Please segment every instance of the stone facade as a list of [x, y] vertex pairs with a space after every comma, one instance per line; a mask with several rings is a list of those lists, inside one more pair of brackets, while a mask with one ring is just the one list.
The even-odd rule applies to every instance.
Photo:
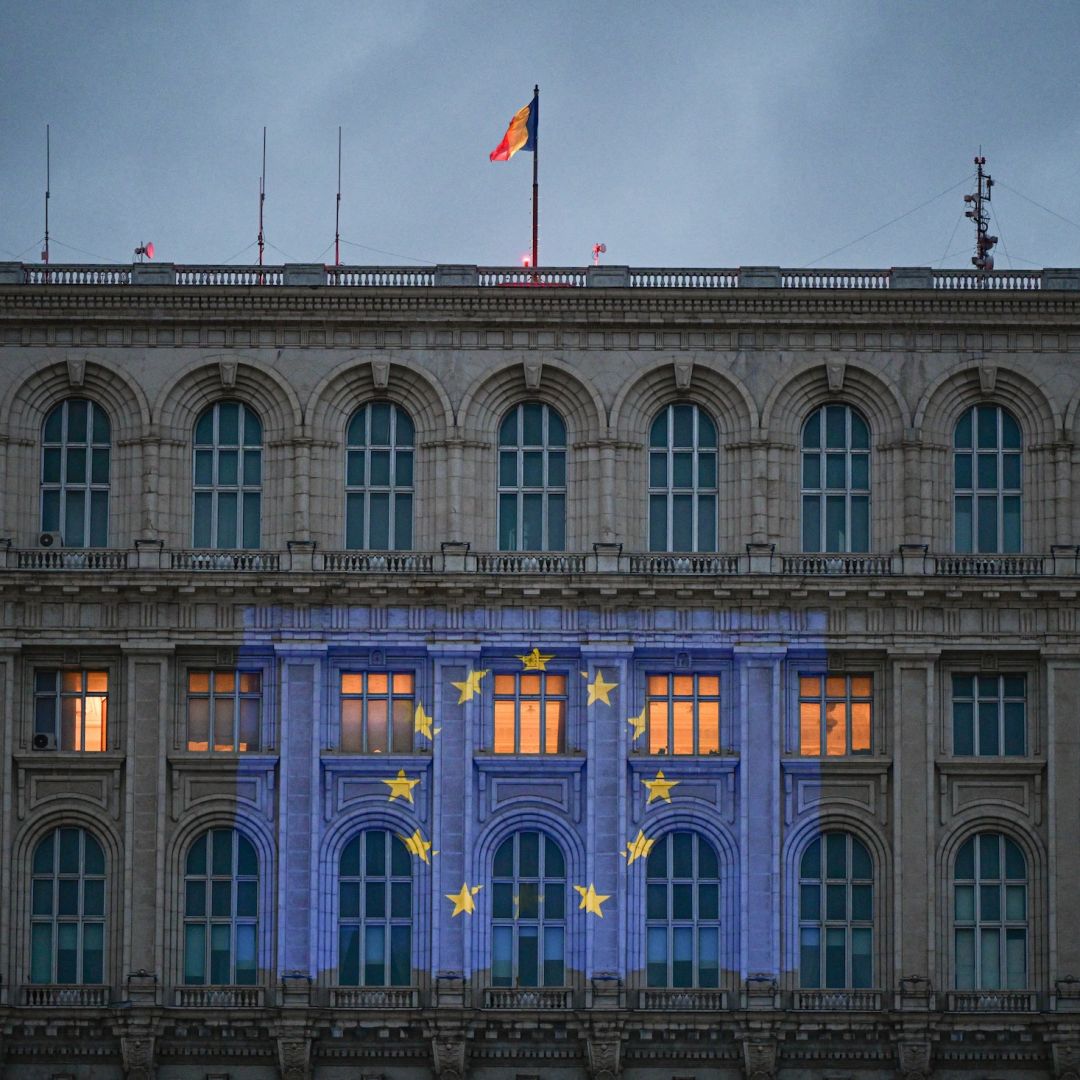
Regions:
[[[259, 276], [188, 268], [40, 272], [0, 263], [0, 710], [0, 1057], [7, 1077], [282, 1077], [611, 1078], [1075, 1077], [1080, 1059], [1080, 846], [1080, 564], [1080, 295], [1077, 272], [950, 277], [919, 270], [832, 278], [773, 271], [553, 273], [549, 288], [462, 266], [416, 275], [286, 268]], [[689, 922], [717, 927], [718, 978], [671, 986], [649, 976], [647, 869], [628, 844], [691, 834], [717, 856], [718, 912]], [[510, 837], [535, 830], [562, 852], [566, 893], [558, 985], [506, 985], [495, 975], [495, 855]], [[343, 985], [344, 859], [364, 829], [412, 838], [407, 977], [389, 986]], [[346, 425], [370, 402], [394, 402], [413, 420], [412, 542], [408, 551], [345, 551]], [[499, 425], [520, 402], [544, 402], [565, 421], [565, 551], [498, 552]], [[662, 409], [694, 403], [717, 426], [716, 551], [649, 553], [649, 433]], [[193, 545], [193, 431], [219, 402], [246, 404], [262, 424], [258, 547], [225, 551]], [[868, 552], [802, 551], [803, 427], [819, 408], [851, 407], [870, 429]], [[956, 424], [974, 406], [1001, 406], [1020, 428], [1020, 551], [958, 554], [953, 502]], [[41, 546], [47, 418], [70, 400], [93, 401], [109, 419], [106, 547]], [[871, 903], [861, 974], [841, 982], [807, 975], [807, 848], [831, 835], [868, 853]], [[256, 915], [229, 908], [228, 978], [193, 975], [197, 843], [232, 830], [255, 852], [251, 874], [234, 844], [227, 874], [252, 882]], [[497, 753], [495, 680], [542, 668], [566, 681], [559, 753]], [[650, 753], [650, 678], [718, 679], [716, 744], [702, 753]], [[381, 754], [346, 749], [344, 675], [408, 673], [409, 748]], [[248, 751], [198, 749], [192, 677], [246, 672], [254, 710]], [[868, 744], [808, 754], [803, 707], [813, 678], [849, 687], [867, 685]], [[75, 748], [52, 676], [103, 674], [108, 706], [101, 751]], [[974, 889], [998, 881], [1010, 911], [966, 916], [964, 852], [986, 835], [1014, 869], [976, 871]], [[976, 716], [1020, 715], [1020, 743], [1005, 753], [963, 752], [957, 726], [968, 703]], [[58, 829], [94, 838], [103, 856], [99, 875], [83, 842], [77, 910], [64, 915], [64, 864], [40, 854]], [[35, 960], [34, 925], [58, 935], [65, 920], [79, 928], [80, 980], [60, 979], [59, 940]], [[974, 986], [961, 969], [967, 922], [982, 942], [1001, 940], [1000, 965], [980, 951]], [[979, 678], [1003, 689], [998, 712], [957, 688]], [[855, 918], [818, 919], [841, 934], [851, 974]], [[92, 694], [83, 686], [76, 728], [89, 748]], [[241, 923], [254, 951], [254, 976], [240, 978]], [[58, 733], [44, 740], [43, 704], [56, 695]], [[103, 927], [99, 979], [91, 955], [95, 918]], [[104, 878], [101, 917], [88, 896]], [[654, 798], [657, 773], [677, 785]]]

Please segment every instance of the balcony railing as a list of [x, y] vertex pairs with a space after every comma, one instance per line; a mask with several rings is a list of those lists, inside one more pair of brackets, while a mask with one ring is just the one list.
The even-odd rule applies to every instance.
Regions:
[[16, 551], [16, 564], [18, 569], [40, 570], [79, 570], [108, 571], [123, 570], [127, 568], [129, 553], [125, 550], [86, 549], [30, 549]]
[[175, 1003], [177, 1007], [190, 1008], [258, 1008], [264, 1005], [264, 991], [263, 987], [241, 986], [220, 986], [218, 987], [178, 987], [175, 991]]
[[650, 554], [629, 555], [629, 572], [639, 574], [672, 575], [724, 575], [739, 574], [741, 556], [735, 555], [694, 553], [690, 554]]
[[169, 557], [169, 569], [198, 572], [262, 572], [279, 571], [281, 567], [281, 553], [271, 551], [177, 551], [167, 553]]
[[329, 573], [430, 573], [434, 571], [437, 556], [431, 553], [413, 552], [354, 552], [328, 552], [316, 557], [316, 564], [321, 560], [323, 570]]
[[573, 1008], [573, 990], [569, 988], [486, 988], [483, 993], [483, 1007], [487, 1009], [530, 1010], [564, 1010]]
[[638, 1008], [662, 1011], [724, 1011], [727, 1007], [727, 991], [716, 989], [661, 989], [649, 988], [638, 991]]
[[475, 557], [475, 568], [477, 573], [504, 574], [570, 574], [586, 572], [588, 556], [581, 554], [543, 553], [478, 553]]
[[959, 576], [994, 577], [1037, 576], [1046, 573], [1046, 560], [1041, 556], [1007, 555], [993, 556], [985, 555], [934, 556], [935, 567], [934, 572], [939, 575]]
[[947, 994], [947, 1010], [954, 1012], [987, 1012], [1010, 1013], [1038, 1011], [1038, 996], [1036, 992], [1024, 990], [979, 990], [977, 991], [952, 991]]
[[110, 988], [106, 986], [94, 986], [51, 984], [23, 986], [21, 995], [22, 1005], [30, 1007], [104, 1007], [110, 1004]]
[[843, 555], [805, 555], [781, 556], [781, 573], [802, 576], [837, 575], [887, 575], [893, 573], [893, 556], [887, 555], [847, 554]]
[[330, 1003], [332, 1007], [358, 1009], [395, 1009], [416, 1008], [419, 1004], [419, 989], [414, 987], [336, 987], [330, 989]]
[[837, 989], [833, 990], [798, 990], [793, 993], [793, 1009], [801, 1011], [876, 1011], [882, 1008], [882, 994], [881, 990], [856, 989]]

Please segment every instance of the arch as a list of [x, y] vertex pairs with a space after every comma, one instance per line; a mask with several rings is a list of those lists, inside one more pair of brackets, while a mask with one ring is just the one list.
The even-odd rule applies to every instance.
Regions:
[[982, 833], [1001, 833], [1018, 844], [1028, 863], [1029, 883], [1042, 878], [1047, 865], [1046, 853], [1041, 840], [1035, 832], [1026, 828], [1014, 819], [993, 811], [984, 805], [972, 809], [954, 819], [954, 828], [944, 836], [938, 847], [937, 856], [939, 874], [945, 876], [940, 879], [949, 882], [956, 856], [961, 846], [973, 836]]
[[737, 886], [739, 868], [738, 841], [729, 828], [706, 811], [683, 804], [678, 806], [665, 804], [661, 807], [650, 808], [650, 835], [658, 837], [676, 831], [694, 831], [699, 833], [712, 844], [716, 851], [722, 868], [722, 879], [727, 885], [728, 879], [723, 875], [731, 875], [731, 883]]
[[193, 841], [202, 833], [215, 828], [234, 828], [241, 832], [255, 846], [260, 866], [260, 876], [270, 880], [277, 871], [275, 855], [274, 838], [270, 830], [260, 819], [257, 812], [230, 802], [223, 796], [199, 806], [198, 810], [183, 819], [169, 841], [165, 855], [166, 874], [167, 882], [181, 882], [184, 876], [186, 855]]
[[105, 811], [97, 812], [93, 808], [81, 806], [74, 808], [68, 806], [53, 808], [27, 821], [15, 835], [12, 846], [13, 864], [25, 873], [31, 862], [33, 852], [44, 837], [59, 827], [73, 827], [85, 829], [99, 841], [105, 853], [107, 872], [123, 865], [122, 856], [123, 846]]
[[471, 872], [475, 879], [481, 881], [489, 877], [489, 868], [499, 845], [509, 836], [518, 831], [535, 831], [546, 832], [559, 843], [567, 860], [567, 879], [584, 872], [586, 855], [584, 845], [576, 832], [557, 816], [542, 805], [530, 802], [516, 804], [512, 810], [492, 821], [482, 830], [474, 845]]

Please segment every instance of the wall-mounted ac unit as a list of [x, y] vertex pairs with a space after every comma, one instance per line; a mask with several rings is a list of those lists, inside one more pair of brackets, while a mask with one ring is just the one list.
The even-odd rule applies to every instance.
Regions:
[[44, 531], [39, 534], [38, 541], [40, 547], [45, 548], [61, 547], [63, 543], [61, 534], [56, 531]]
[[34, 733], [32, 740], [32, 748], [37, 751], [57, 750], [57, 742], [56, 735], [51, 733]]

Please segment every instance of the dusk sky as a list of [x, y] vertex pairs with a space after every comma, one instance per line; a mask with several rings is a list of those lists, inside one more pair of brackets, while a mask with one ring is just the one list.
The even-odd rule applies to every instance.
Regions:
[[781, 3], [429, 2], [337, 3], [0, 0], [5, 55], [0, 74], [0, 259], [38, 261], [44, 229], [45, 126], [53, 133], [50, 223], [53, 262], [130, 262], [137, 243], [152, 240], [161, 262], [255, 263], [262, 128], [268, 127], [266, 262], [332, 262], [338, 125], [343, 128], [342, 262], [349, 264], [517, 263], [530, 245], [531, 154], [488, 162], [511, 117], [540, 83], [540, 261], [547, 266], [583, 265], [601, 240], [607, 263], [640, 266], [969, 267], [974, 233], [962, 214], [980, 144], [996, 183], [992, 205], [998, 269], [1080, 265], [1080, 3], [1019, 2], [847, 2]]

